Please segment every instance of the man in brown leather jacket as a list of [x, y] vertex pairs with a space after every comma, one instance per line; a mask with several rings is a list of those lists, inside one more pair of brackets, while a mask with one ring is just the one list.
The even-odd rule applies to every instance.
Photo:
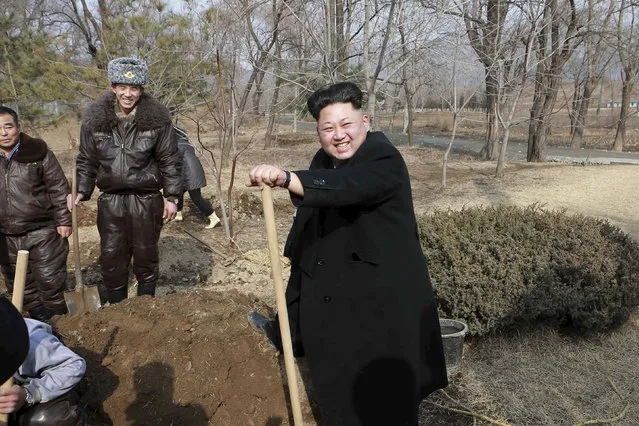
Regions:
[[[168, 109], [158, 101], [144, 92], [148, 71], [146, 63], [136, 58], [117, 58], [108, 64], [108, 76], [112, 87], [84, 111], [81, 130], [79, 153], [77, 159], [77, 197], [74, 204], [90, 198], [96, 185], [102, 192], [97, 201], [97, 225], [101, 240], [100, 266], [109, 303], [118, 303], [127, 297], [128, 268], [133, 256], [133, 270], [138, 282], [137, 295], [154, 295], [159, 272], [159, 257], [158, 242], [164, 219], [173, 220], [177, 211], [177, 198], [181, 193], [181, 167], [176, 138]], [[69, 196], [68, 203], [70, 211], [73, 207]]]
[[68, 247], [67, 237], [71, 234], [71, 216], [66, 207], [66, 198], [70, 191], [69, 184], [55, 156], [44, 141], [30, 137], [21, 132], [17, 112], [3, 105], [0, 109], [0, 173], [3, 178], [0, 182], [0, 261], [8, 291], [12, 292], [18, 249], [30, 251], [29, 264], [24, 295], [24, 309], [28, 311], [31, 317], [43, 321], [50, 319], [53, 315], [67, 313], [63, 293], [65, 288]]

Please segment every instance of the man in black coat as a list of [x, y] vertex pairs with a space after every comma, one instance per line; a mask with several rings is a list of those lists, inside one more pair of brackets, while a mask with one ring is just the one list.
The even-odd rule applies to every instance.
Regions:
[[[291, 274], [286, 294], [295, 353], [306, 355], [323, 425], [417, 425], [418, 404], [428, 393], [448, 385], [437, 310], [426, 262], [419, 241], [408, 172], [401, 155], [381, 132], [369, 132], [369, 118], [361, 112], [362, 92], [353, 83], [339, 83], [319, 90], [308, 98], [308, 108], [316, 120], [321, 147], [314, 157], [308, 170], [290, 172], [271, 165], [259, 165], [250, 172], [248, 186], [287, 187], [297, 211], [285, 248], [285, 255], [291, 259]], [[262, 328], [277, 329], [271, 324], [262, 324]]]

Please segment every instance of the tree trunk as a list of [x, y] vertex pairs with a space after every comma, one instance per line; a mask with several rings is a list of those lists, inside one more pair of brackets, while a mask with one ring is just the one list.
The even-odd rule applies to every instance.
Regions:
[[[280, 88], [282, 79], [276, 76], [275, 82], [275, 86], [273, 95], [269, 109], [267, 130], [265, 136], [265, 148], [269, 148], [273, 146], [273, 140], [272, 135], [277, 115], [277, 108]], [[282, 62], [280, 58], [281, 54], [280, 42], [276, 47], [275, 56], [276, 56], [275, 63], [276, 68], [275, 71], [277, 76], [282, 75]]]
[[347, 62], [344, 28], [344, 9], [343, 0], [335, 0], [335, 49], [337, 56], [337, 70], [341, 80], [348, 74], [348, 60]]
[[486, 160], [496, 160], [499, 153], [496, 142], [498, 130], [496, 114], [497, 102], [499, 86], [495, 70], [489, 70], [486, 70], [486, 132], [485, 143], [480, 152], [480, 156]]
[[545, 77], [539, 75], [538, 72], [533, 105], [531, 109], [531, 117], [529, 127], [527, 161], [532, 162], [545, 162], [547, 139], [551, 130], [551, 125], [550, 120], [557, 96], [557, 92], [560, 80], [560, 76], [555, 74]]
[[629, 111], [630, 98], [634, 84], [634, 75], [637, 71], [629, 70], [624, 70], [623, 76], [622, 93], [622, 102], [620, 110], [616, 133], [613, 146], [613, 151], [622, 152], [625, 144], [626, 128], [626, 123]]
[[[570, 2], [570, 20], [566, 20], [564, 15], [559, 13], [558, 0], [546, 0], [542, 25], [542, 30], [536, 38], [536, 53], [539, 60], [536, 71], [535, 80], [535, 91], [530, 116], [527, 155], [527, 162], [543, 162], [545, 158], [547, 140], [551, 130], [550, 120], [556, 100], [564, 65], [572, 54], [577, 43], [576, 34], [579, 28], [575, 2]], [[567, 25], [564, 35], [560, 36], [562, 25]]]
[[[263, 69], [259, 69], [255, 81], [255, 90], [253, 94], [252, 101], [253, 105], [251, 111], [251, 113], [258, 115], [260, 114], [260, 105], [262, 96], [264, 92], [262, 88], [263, 79], [265, 74]], [[263, 65], [266, 66], [266, 64]]]
[[574, 149], [580, 149], [582, 145], [585, 123], [592, 93], [593, 79], [590, 79], [585, 82], [582, 94], [578, 102], [578, 108], [575, 112], [575, 119], [573, 127], [574, 129], [572, 133], [571, 146]]
[[502, 138], [499, 145], [500, 146], [499, 153], [496, 170], [496, 177], [500, 178], [503, 177], [504, 173], [503, 169], [506, 162], [507, 145], [508, 143], [510, 130], [510, 126], [506, 126], [503, 132]]
[[414, 116], [412, 95], [407, 81], [404, 81], [405, 101], [405, 107], [407, 122], [405, 127], [404, 132], [408, 134], [408, 145], [413, 147], [414, 143], [413, 118]]

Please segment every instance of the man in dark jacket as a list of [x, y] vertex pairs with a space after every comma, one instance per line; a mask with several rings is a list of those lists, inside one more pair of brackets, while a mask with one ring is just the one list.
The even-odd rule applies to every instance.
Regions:
[[[353, 83], [340, 83], [318, 90], [308, 100], [308, 108], [316, 120], [321, 147], [314, 157], [308, 170], [290, 172], [271, 165], [259, 165], [250, 172], [248, 186], [287, 187], [297, 211], [283, 254], [291, 259], [291, 273], [286, 294], [295, 353], [306, 355], [323, 425], [417, 425], [418, 404], [428, 393], [448, 385], [436, 304], [425, 259], [419, 243], [407, 168], [400, 154], [381, 132], [369, 133], [369, 118], [361, 112], [362, 92]], [[270, 323], [261, 323], [251, 316], [252, 322], [267, 331], [277, 329]]]
[[68, 181], [55, 156], [48, 148], [45, 142], [20, 132], [19, 120], [15, 111], [3, 105], [0, 109], [0, 174], [4, 177], [0, 182], [0, 261], [8, 290], [12, 292], [18, 250], [26, 250], [30, 252], [28, 269], [24, 295], [24, 309], [28, 311], [31, 317], [45, 322], [54, 315], [67, 313], [63, 293], [65, 288], [68, 247], [67, 237], [71, 234], [71, 216], [66, 207], [66, 198], [70, 191]]
[[[181, 171], [176, 139], [168, 108], [143, 91], [148, 72], [146, 63], [136, 58], [117, 58], [109, 63], [107, 72], [112, 87], [85, 111], [82, 122], [79, 153], [77, 159], [77, 198], [73, 204], [89, 199], [96, 185], [103, 192], [98, 199], [97, 224], [101, 239], [100, 265], [109, 303], [118, 303], [127, 297], [128, 268], [133, 256], [133, 270], [138, 282], [137, 295], [154, 295], [159, 272], [159, 254], [158, 243], [163, 220], [173, 220], [177, 211], [177, 198], [181, 193]], [[69, 197], [69, 210], [74, 207]]]

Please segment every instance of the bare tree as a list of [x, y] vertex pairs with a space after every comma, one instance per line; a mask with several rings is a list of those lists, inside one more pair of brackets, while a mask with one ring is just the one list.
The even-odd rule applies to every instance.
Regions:
[[364, 0], [367, 11], [364, 24], [364, 61], [363, 65], [364, 69], [368, 99], [368, 112], [371, 122], [371, 127], [375, 125], [376, 93], [376, 88], [379, 76], [384, 67], [386, 51], [392, 32], [397, 2], [393, 1], [391, 2], [386, 23], [386, 28], [383, 35], [380, 48], [377, 53], [375, 67], [371, 74], [371, 65], [370, 61], [371, 46], [370, 29], [371, 21], [370, 10], [370, 0]]
[[497, 123], [496, 112], [499, 86], [498, 65], [499, 61], [506, 59], [501, 56], [504, 50], [501, 45], [504, 28], [511, 2], [506, 0], [488, 0], [484, 2], [475, 1], [471, 2], [465, 0], [458, 5], [459, 14], [463, 17], [470, 44], [478, 56], [484, 67], [485, 73], [486, 117], [486, 127], [485, 144], [481, 151], [482, 156], [486, 159], [496, 160], [498, 153], [496, 145], [497, 137]]
[[629, 110], [630, 98], [634, 84], [639, 68], [639, 38], [635, 32], [635, 28], [636, 5], [633, 1], [629, 4], [627, 0], [621, 0], [619, 7], [617, 27], [617, 50], [621, 64], [622, 88], [622, 100], [613, 147], [613, 151], [622, 152], [625, 143], [626, 131], [626, 122], [629, 115]]
[[585, 42], [584, 63], [585, 71], [583, 79], [575, 79], [576, 86], [573, 101], [573, 111], [571, 123], [571, 145], [575, 150], [581, 147], [587, 115], [591, 100], [604, 75], [611, 61], [613, 55], [608, 42], [611, 37], [610, 25], [616, 4], [616, 0], [607, 0], [607, 7], [602, 11], [597, 0], [588, 0], [587, 17], [584, 36]]
[[500, 61], [498, 73], [500, 79], [496, 112], [498, 122], [501, 129], [499, 143], [499, 154], [495, 174], [498, 178], [503, 176], [507, 150], [511, 129], [514, 125], [524, 121], [524, 118], [517, 120], [515, 117], [520, 99], [526, 85], [532, 53], [532, 46], [539, 30], [535, 4], [530, 1], [521, 4], [521, 14], [509, 38], [510, 42], [509, 50], [503, 56], [508, 59]]
[[442, 172], [441, 187], [445, 188], [447, 184], [447, 168], [449, 156], [455, 139], [459, 122], [464, 120], [463, 112], [472, 98], [474, 93], [466, 97], [463, 103], [460, 106], [460, 98], [458, 92], [458, 78], [459, 80], [458, 70], [461, 63], [459, 59], [460, 51], [460, 34], [458, 32], [454, 47], [454, 53], [452, 59], [452, 67], [450, 79], [451, 98], [444, 100], [452, 114], [453, 119], [452, 132], [446, 149], [442, 159]]
[[545, 160], [547, 139], [551, 128], [550, 120], [556, 100], [563, 69], [566, 62], [572, 54], [576, 46], [580, 41], [578, 32], [579, 28], [579, 19], [576, 5], [574, 0], [544, 0], [541, 21], [541, 26], [534, 45], [537, 63], [535, 81], [535, 90], [530, 115], [527, 156], [527, 160], [531, 162], [540, 162]]

